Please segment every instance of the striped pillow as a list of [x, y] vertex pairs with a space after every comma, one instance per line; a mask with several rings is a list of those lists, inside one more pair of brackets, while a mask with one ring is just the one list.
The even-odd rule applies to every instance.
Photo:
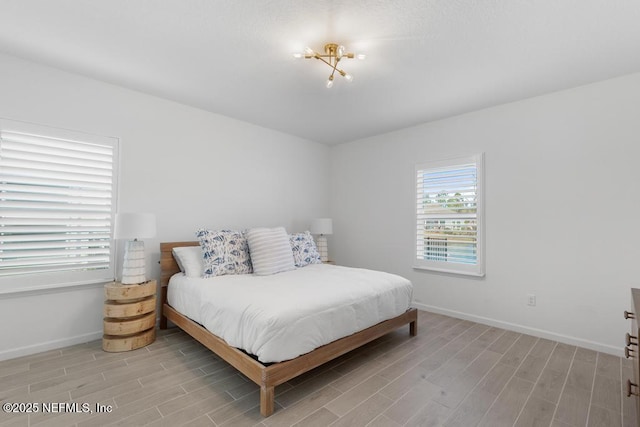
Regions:
[[278, 227], [276, 228], [255, 228], [247, 230], [245, 234], [248, 243], [254, 275], [269, 275], [295, 269], [293, 254], [288, 235], [284, 227]]

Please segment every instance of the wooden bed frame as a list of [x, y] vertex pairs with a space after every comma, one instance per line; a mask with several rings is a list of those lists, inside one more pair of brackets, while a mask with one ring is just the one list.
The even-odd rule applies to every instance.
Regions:
[[272, 364], [264, 365], [237, 348], [231, 347], [222, 339], [213, 334], [200, 325], [181, 314], [169, 305], [167, 301], [167, 286], [171, 276], [180, 271], [172, 253], [173, 247], [186, 246], [197, 246], [199, 242], [167, 242], [160, 245], [161, 251], [160, 264], [161, 270], [162, 314], [160, 322], [160, 329], [167, 329], [167, 319], [171, 321], [202, 344], [233, 366], [250, 379], [260, 386], [260, 412], [266, 418], [274, 412], [274, 387], [283, 383], [388, 333], [404, 325], [409, 324], [410, 335], [414, 337], [417, 333], [417, 309], [410, 309], [397, 317], [384, 321], [366, 329], [318, 348], [311, 352], [290, 360]]

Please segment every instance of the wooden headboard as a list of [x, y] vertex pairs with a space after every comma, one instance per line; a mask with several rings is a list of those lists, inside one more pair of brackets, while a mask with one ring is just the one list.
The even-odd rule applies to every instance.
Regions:
[[160, 282], [161, 288], [165, 288], [168, 284], [170, 278], [174, 274], [180, 271], [179, 267], [173, 256], [172, 250], [174, 247], [195, 246], [199, 245], [199, 241], [186, 241], [184, 242], [165, 242], [160, 244], [160, 265], [161, 273]]

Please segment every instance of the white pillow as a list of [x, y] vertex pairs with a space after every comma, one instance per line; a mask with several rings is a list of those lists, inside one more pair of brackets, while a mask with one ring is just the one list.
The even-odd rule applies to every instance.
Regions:
[[203, 253], [201, 247], [199, 246], [175, 247], [172, 250], [173, 254], [180, 269], [188, 277], [201, 277], [204, 269], [204, 262]]
[[293, 254], [288, 235], [284, 227], [277, 227], [275, 228], [255, 228], [247, 230], [245, 234], [248, 243], [254, 275], [269, 275], [295, 269]]

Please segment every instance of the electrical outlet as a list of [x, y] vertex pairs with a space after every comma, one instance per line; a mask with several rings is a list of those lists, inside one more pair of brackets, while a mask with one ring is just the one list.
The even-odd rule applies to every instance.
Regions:
[[534, 294], [528, 294], [527, 297], [527, 305], [530, 306], [536, 306], [536, 295]]

